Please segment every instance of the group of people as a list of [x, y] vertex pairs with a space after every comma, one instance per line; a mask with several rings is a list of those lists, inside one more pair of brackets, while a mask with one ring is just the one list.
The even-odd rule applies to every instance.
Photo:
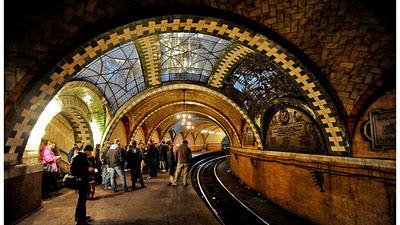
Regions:
[[[118, 174], [122, 183], [122, 191], [129, 192], [124, 171], [129, 171], [131, 176], [132, 185], [130, 190], [135, 190], [137, 181], [143, 189], [144, 187], [143, 170], [148, 169], [148, 179], [156, 177], [158, 171], [165, 172], [169, 171], [169, 181], [168, 185], [177, 186], [180, 177], [183, 177], [183, 186], [188, 186], [188, 169], [191, 159], [191, 151], [186, 140], [178, 147], [174, 149], [174, 144], [169, 141], [158, 145], [151, 140], [147, 146], [142, 142], [131, 141], [125, 148], [121, 147], [120, 139], [115, 139], [112, 143], [106, 142], [101, 150], [97, 144], [95, 149], [90, 145], [86, 145], [81, 141], [76, 142], [72, 149], [68, 152], [67, 159], [71, 166], [71, 174], [79, 178], [80, 182], [78, 190], [78, 199], [75, 214], [75, 219], [78, 224], [88, 224], [91, 220], [90, 216], [86, 216], [86, 202], [94, 186], [94, 182], [97, 174], [101, 174], [100, 179], [105, 190], [111, 190], [118, 192], [116, 177]], [[56, 161], [62, 156], [55, 156], [54, 149], [55, 144], [50, 141], [46, 141], [40, 151], [40, 160], [46, 165], [50, 165], [51, 172], [58, 172], [59, 168]]]

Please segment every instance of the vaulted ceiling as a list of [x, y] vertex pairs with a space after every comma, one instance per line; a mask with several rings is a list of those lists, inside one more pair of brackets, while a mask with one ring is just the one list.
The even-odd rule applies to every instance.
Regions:
[[[316, 109], [320, 121], [326, 129], [327, 139], [336, 151], [345, 151], [346, 127], [341, 120], [356, 113], [370, 94], [368, 89], [378, 82], [389, 83], [394, 79], [395, 58], [394, 11], [393, 3], [371, 0], [359, 1], [286, 1], [278, 3], [255, 1], [192, 1], [183, 3], [179, 1], [113, 1], [57, 2], [52, 1], [6, 2], [5, 19], [5, 78], [6, 100], [5, 117], [11, 122], [6, 124], [6, 152], [16, 153], [23, 152], [23, 145], [35, 119], [50, 99], [69, 81], [85, 81], [96, 87], [109, 107], [101, 110], [111, 112], [110, 126], [103, 128], [106, 132], [112, 131], [115, 122], [127, 113], [135, 116], [134, 124], [146, 123], [163, 126], [160, 121], [175, 113], [177, 107], [182, 106], [181, 91], [186, 88], [173, 86], [182, 81], [204, 87], [208, 90], [199, 91], [197, 87], [188, 92], [188, 105], [193, 112], [204, 113], [218, 121], [231, 138], [239, 134], [242, 121], [249, 122], [257, 133], [254, 121], [256, 115], [250, 110], [259, 107], [258, 101], [245, 100], [250, 98], [259, 99], [273, 93], [277, 96], [296, 96]], [[260, 77], [276, 77], [283, 74], [283, 84], [269, 88]], [[269, 65], [262, 70], [250, 63], [242, 64], [261, 55], [264, 59], [263, 65]], [[249, 79], [234, 76], [236, 71], [244, 71]], [[240, 88], [245, 83], [250, 88], [241, 94]], [[207, 17], [190, 15], [202, 10]], [[164, 106], [166, 115], [158, 113], [157, 109]], [[171, 15], [171, 7], [175, 13], [186, 13], [182, 16]], [[78, 95], [85, 95], [77, 91], [71, 91]], [[212, 91], [224, 94], [224, 98]], [[294, 90], [285, 89], [285, 84]], [[162, 92], [162, 98], [155, 96]], [[260, 87], [268, 92], [260, 92]], [[253, 110], [257, 114], [260, 110]], [[338, 137], [338, 130], [342, 131]]]

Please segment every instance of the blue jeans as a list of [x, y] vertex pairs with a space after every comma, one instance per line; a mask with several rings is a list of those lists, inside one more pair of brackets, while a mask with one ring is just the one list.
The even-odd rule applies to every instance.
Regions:
[[111, 174], [111, 185], [113, 189], [113, 191], [117, 191], [116, 174], [117, 173], [119, 174], [117, 175], [121, 178], [122, 184], [122, 189], [125, 191], [127, 191], [126, 180], [124, 172], [121, 166], [117, 166], [113, 168], [112, 167]]
[[161, 170], [167, 170], [167, 162], [165, 161], [160, 161], [160, 164]]
[[111, 187], [111, 175], [109, 171], [108, 173], [108, 170], [109, 166], [107, 165], [103, 165], [102, 172], [102, 185], [104, 185], [104, 187]]

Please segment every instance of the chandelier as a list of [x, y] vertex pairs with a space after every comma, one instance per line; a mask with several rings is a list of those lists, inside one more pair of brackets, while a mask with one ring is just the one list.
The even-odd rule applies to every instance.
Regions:
[[187, 128], [185, 129], [194, 129], [194, 126], [192, 124], [192, 117], [191, 115], [187, 113], [186, 108], [185, 96], [186, 94], [185, 89], [183, 89], [183, 99], [184, 111], [180, 113], [179, 112], [177, 116], [178, 122], [183, 126]]

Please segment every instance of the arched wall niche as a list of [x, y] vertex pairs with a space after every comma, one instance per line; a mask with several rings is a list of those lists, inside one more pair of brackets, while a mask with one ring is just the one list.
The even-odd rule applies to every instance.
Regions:
[[66, 118], [60, 113], [54, 117], [48, 125], [45, 130], [45, 133], [43, 137], [43, 140], [50, 140], [56, 143], [56, 146], [61, 149], [65, 151], [69, 150], [73, 145], [75, 141], [74, 135], [74, 131], [70, 123], [67, 118]]
[[134, 141], [135, 139], [138, 144], [140, 141], [141, 140], [145, 143], [146, 140], [145, 135], [143, 131], [142, 127], [139, 127], [134, 137], [133, 136]]
[[150, 137], [150, 139], [157, 143], [160, 143], [161, 141], [160, 136], [158, 130], [155, 130]]
[[184, 139], [185, 134], [181, 132], [179, 132], [176, 136], [173, 142], [175, 146], [177, 146], [181, 144], [182, 144], [182, 142]]
[[119, 121], [116, 128], [110, 136], [109, 142], [113, 142], [114, 139], [119, 138], [120, 140], [120, 146], [122, 146], [122, 147], [128, 144], [126, 131], [124, 125], [122, 121]]
[[185, 139], [188, 141], [188, 144], [192, 151], [198, 150], [197, 149], [197, 147], [195, 142], [194, 139], [193, 133], [189, 132], [186, 135]]
[[196, 137], [195, 142], [195, 144], [199, 146], [203, 146], [204, 148], [205, 142], [205, 138], [203, 134], [199, 133]]
[[[313, 73], [302, 64], [299, 59], [275, 42], [267, 37], [261, 34], [226, 21], [214, 18], [196, 16], [194, 21], [192, 16], [175, 15], [166, 17], [147, 19], [146, 22], [139, 21], [122, 26], [104, 34], [96, 37], [96, 41], [86, 43], [81, 47], [73, 52], [47, 74], [49, 78], [38, 81], [36, 92], [31, 92], [33, 97], [22, 104], [21, 112], [41, 112], [48, 102], [66, 82], [70, 80], [72, 76], [76, 74], [78, 70], [90, 62], [99, 55], [116, 46], [138, 38], [143, 38], [158, 33], [177, 31], [193, 30], [200, 33], [213, 35], [217, 32], [217, 36], [229, 40], [233, 40], [254, 51], [259, 52], [267, 57], [273, 57], [275, 62], [286, 71], [288, 76], [298, 85], [300, 90], [304, 90], [306, 96], [315, 109], [318, 118], [325, 126], [323, 131], [326, 135], [329, 148], [331, 152], [338, 154], [346, 154], [350, 149], [345, 127], [342, 120], [338, 115], [338, 111], [329, 95], [320, 84]], [[27, 139], [23, 134], [30, 132], [31, 126], [26, 126], [30, 120], [36, 121], [38, 114], [22, 113], [15, 118], [6, 126], [5, 139], [6, 137], [5, 149], [9, 159], [16, 159], [19, 152], [23, 152]], [[155, 29], [149, 25], [157, 27], [158, 26], [163, 29]], [[261, 146], [261, 139], [256, 137]], [[16, 120], [23, 122], [17, 124]], [[250, 119], [249, 123], [254, 124]], [[256, 127], [252, 127], [256, 132]], [[117, 120], [121, 119], [117, 116]]]
[[171, 141], [172, 142], [173, 141], [173, 137], [171, 136], [171, 132], [165, 132], [162, 138], [163, 141], [168, 142], [166, 141]]
[[265, 145], [267, 150], [292, 152], [314, 154], [328, 154], [325, 140], [323, 137], [322, 129], [314, 118], [314, 115], [309, 112], [313, 112], [304, 104], [293, 99], [282, 99], [274, 102], [274, 104], [269, 106], [264, 115], [263, 123]]

